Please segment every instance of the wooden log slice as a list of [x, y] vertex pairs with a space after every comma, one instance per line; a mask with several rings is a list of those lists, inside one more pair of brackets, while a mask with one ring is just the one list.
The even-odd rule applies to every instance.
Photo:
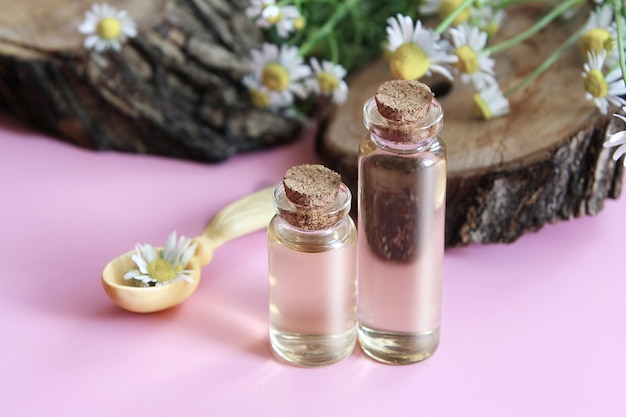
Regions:
[[249, 70], [249, 51], [262, 43], [263, 36], [242, 11], [250, 4], [245, 0], [108, 0], [109, 5], [128, 12], [138, 26], [138, 35], [125, 44], [120, 52], [95, 53], [83, 47], [84, 36], [77, 31], [93, 2], [89, 0], [0, 0], [0, 107], [32, 125], [70, 142], [87, 148], [103, 150], [112, 149], [131, 152], [148, 153], [211, 162], [223, 160], [236, 152], [269, 147], [290, 141], [297, 137], [301, 122], [252, 107], [247, 93], [240, 80]]
[[[512, 242], [525, 232], [537, 230], [545, 224], [598, 213], [606, 198], [617, 198], [621, 190], [623, 166], [610, 159], [613, 151], [602, 147], [607, 133], [625, 128], [620, 120], [614, 117], [601, 115], [592, 102], [585, 100], [582, 82], [583, 61], [575, 45], [534, 82], [510, 96], [511, 114], [487, 121], [476, 119], [471, 109], [473, 89], [457, 81], [446, 95], [437, 95], [445, 112], [443, 129], [441, 135], [447, 146], [449, 167], [446, 224], [446, 246], [457, 246], [471, 243]], [[344, 181], [356, 192], [358, 143], [366, 132], [362, 124], [362, 106], [384, 80], [393, 79], [386, 62], [381, 60], [355, 74], [349, 81], [350, 91], [348, 99], [332, 116], [319, 143], [319, 151], [326, 165], [342, 174]], [[554, 24], [525, 42], [496, 56], [496, 72], [504, 92], [532, 72], [553, 50], [564, 42], [585, 21], [578, 20], [565, 24]], [[516, 8], [503, 25], [499, 39], [507, 39], [527, 28], [539, 18], [540, 9], [530, 6]], [[424, 80], [436, 91], [445, 91], [439, 80]]]

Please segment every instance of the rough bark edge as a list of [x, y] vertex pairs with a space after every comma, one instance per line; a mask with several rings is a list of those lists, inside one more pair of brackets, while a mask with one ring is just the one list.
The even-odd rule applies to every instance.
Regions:
[[581, 131], [565, 142], [551, 151], [548, 158], [517, 169], [496, 171], [463, 179], [451, 178], [448, 185], [448, 202], [446, 236], [446, 245], [450, 247], [466, 245], [472, 243], [511, 243], [526, 232], [539, 230], [546, 224], [599, 213], [603, 207], [606, 198], [618, 198], [621, 192], [623, 165], [612, 160], [613, 151], [603, 147], [608, 122]]
[[[99, 55], [84, 51], [63, 52], [35, 51], [28, 58], [0, 54], [0, 107], [33, 127], [60, 139], [89, 149], [144, 153], [205, 162], [219, 162], [236, 153], [277, 146], [295, 140], [304, 121], [253, 108], [248, 93], [241, 83], [243, 63], [248, 60], [249, 48], [260, 44], [262, 37], [251, 22], [244, 21], [244, 13], [238, 13], [235, 20], [228, 12], [231, 7], [243, 10], [245, 2], [228, 5], [219, 1], [172, 0], [162, 22], [128, 42], [119, 54], [112, 53]], [[224, 54], [239, 57], [233, 67], [222, 67]], [[130, 68], [131, 62], [149, 74], [147, 81], [143, 80]], [[241, 35], [236, 40], [231, 32], [235, 29]], [[167, 103], [160, 109], [154, 103]], [[184, 55], [183, 63], [177, 59]]]

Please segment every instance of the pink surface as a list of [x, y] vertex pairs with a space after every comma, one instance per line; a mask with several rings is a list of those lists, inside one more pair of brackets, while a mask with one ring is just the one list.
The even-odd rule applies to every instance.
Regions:
[[0, 189], [2, 193], [0, 255], [3, 285], [0, 295], [0, 416], [242, 416], [246, 415], [299, 416], [397, 415], [446, 416], [626, 416], [626, 278], [622, 269], [626, 242], [626, 199], [607, 202], [602, 214], [549, 226], [510, 245], [471, 246], [446, 252], [442, 344], [433, 358], [419, 364], [400, 367], [375, 363], [358, 350], [341, 363], [320, 369], [300, 369], [276, 362], [268, 347], [267, 255], [264, 231], [245, 236], [218, 249], [212, 263], [203, 269], [199, 290], [182, 306], [162, 313], [143, 315], [126, 312], [110, 302], [101, 288], [100, 273], [106, 262], [141, 241], [161, 245], [171, 230], [194, 237], [221, 207], [244, 194], [279, 181], [284, 171], [295, 163], [316, 162], [311, 137], [278, 149], [238, 156], [223, 164], [211, 165], [140, 155], [87, 151], [46, 137], [0, 115]]

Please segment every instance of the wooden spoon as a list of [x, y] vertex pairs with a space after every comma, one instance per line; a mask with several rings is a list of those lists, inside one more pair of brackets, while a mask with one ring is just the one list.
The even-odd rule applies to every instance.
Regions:
[[194, 279], [193, 283], [180, 281], [157, 287], [133, 287], [124, 277], [125, 273], [137, 267], [131, 258], [135, 251], [130, 251], [110, 261], [104, 268], [101, 279], [104, 290], [111, 300], [124, 309], [135, 312], [144, 313], [160, 311], [182, 303], [193, 293], [199, 284], [201, 268], [211, 261], [215, 249], [227, 242], [241, 236], [267, 227], [274, 213], [273, 200], [272, 196], [274, 187], [269, 187], [235, 201], [224, 208], [212, 219], [200, 236], [194, 238], [193, 242], [197, 243], [197, 250], [185, 269], [192, 270], [189, 275]]

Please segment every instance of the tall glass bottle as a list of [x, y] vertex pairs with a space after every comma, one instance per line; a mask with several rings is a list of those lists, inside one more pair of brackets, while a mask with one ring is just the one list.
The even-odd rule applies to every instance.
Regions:
[[374, 96], [364, 104], [364, 122], [369, 131], [360, 144], [358, 176], [358, 257], [359, 285], [358, 296], [359, 340], [364, 352], [381, 362], [397, 364], [413, 363], [430, 357], [438, 347], [441, 312], [446, 188], [446, 152], [444, 144], [438, 135], [443, 125], [443, 110], [427, 86], [417, 81], [393, 80], [381, 85]]
[[276, 355], [290, 363], [302, 366], [323, 366], [339, 361], [351, 353], [356, 343], [356, 229], [353, 221], [348, 215], [351, 205], [351, 195], [349, 189], [342, 183], [338, 174], [320, 165], [301, 165], [289, 169], [282, 183], [275, 188], [274, 201], [277, 212], [268, 226], [270, 317], [270, 335], [271, 347]]

